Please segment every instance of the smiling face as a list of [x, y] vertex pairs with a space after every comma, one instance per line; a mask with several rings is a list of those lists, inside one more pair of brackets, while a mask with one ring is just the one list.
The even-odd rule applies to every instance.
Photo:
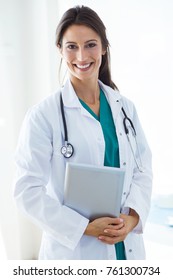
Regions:
[[71, 80], [74, 81], [77, 79], [83, 81], [93, 79], [97, 81], [98, 79], [100, 64], [101, 66], [102, 57], [105, 53], [104, 49], [103, 51], [101, 40], [98, 34], [92, 29], [84, 25], [71, 25], [65, 32], [63, 36], [62, 43], [60, 50], [63, 57], [67, 65], [70, 75]]

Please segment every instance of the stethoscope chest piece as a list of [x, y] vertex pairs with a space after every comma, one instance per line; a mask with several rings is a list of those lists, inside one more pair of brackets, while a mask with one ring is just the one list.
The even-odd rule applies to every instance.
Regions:
[[62, 155], [66, 158], [70, 158], [73, 154], [74, 153], [74, 149], [72, 145], [69, 143], [64, 143], [66, 144], [61, 147], [61, 151]]
[[[143, 169], [142, 165], [142, 161], [140, 155], [138, 144], [136, 140], [136, 131], [132, 121], [127, 115], [123, 107], [121, 107], [124, 117], [123, 120], [123, 124], [125, 132], [126, 135], [132, 152], [136, 165], [140, 172], [144, 172]], [[60, 103], [62, 118], [64, 130], [64, 145], [61, 147], [61, 151], [62, 155], [66, 158], [70, 158], [74, 153], [74, 149], [72, 145], [68, 141], [68, 134], [66, 120], [64, 111], [64, 107], [61, 93], [60, 95]], [[132, 133], [136, 143], [137, 149], [139, 156], [140, 163], [139, 164], [135, 155], [135, 151], [133, 149], [131, 142], [130, 143], [129, 130], [127, 124], [127, 122], [129, 122]], [[116, 101], [119, 102], [119, 100]]]

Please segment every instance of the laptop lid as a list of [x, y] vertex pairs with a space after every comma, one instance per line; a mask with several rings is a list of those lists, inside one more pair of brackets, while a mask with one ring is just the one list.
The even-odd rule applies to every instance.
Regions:
[[118, 217], [120, 213], [121, 201], [123, 189], [125, 173], [125, 170], [121, 168], [106, 167], [102, 166], [97, 166], [85, 164], [71, 163], [67, 163], [66, 167], [65, 182], [64, 201], [64, 205], [69, 207], [76, 211], [90, 220], [101, 217]]

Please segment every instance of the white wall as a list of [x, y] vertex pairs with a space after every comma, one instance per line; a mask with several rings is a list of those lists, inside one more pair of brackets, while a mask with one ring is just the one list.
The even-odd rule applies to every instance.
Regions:
[[[0, 28], [0, 102], [0, 164], [0, 228], [6, 247], [7, 257], [11, 259], [32, 257], [30, 258], [35, 258], [35, 252], [32, 252], [32, 246], [37, 249], [38, 245], [35, 245], [35, 241], [38, 237], [40, 233], [22, 216], [17, 212], [12, 197], [12, 184], [14, 173], [13, 157], [20, 126], [24, 116], [28, 108], [52, 92], [58, 85], [57, 75], [58, 63], [58, 58], [57, 51], [54, 45], [55, 37], [55, 30], [58, 20], [58, 10], [57, 1], [53, 0], [49, 1], [45, 0], [0, 0], [0, 19], [1, 21]], [[34, 238], [29, 238], [31, 232], [34, 232]]]

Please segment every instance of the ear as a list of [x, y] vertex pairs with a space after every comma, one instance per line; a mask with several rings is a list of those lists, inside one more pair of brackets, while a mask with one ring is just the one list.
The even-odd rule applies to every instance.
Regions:
[[106, 54], [106, 50], [102, 50], [102, 55], [105, 55]]
[[60, 45], [56, 46], [58, 47], [59, 52], [62, 57], [63, 53], [62, 55], [62, 49]]

